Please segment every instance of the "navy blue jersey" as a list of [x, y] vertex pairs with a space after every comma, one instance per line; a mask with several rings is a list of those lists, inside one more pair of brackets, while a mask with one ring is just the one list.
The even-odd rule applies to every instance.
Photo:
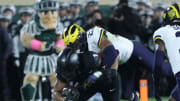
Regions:
[[88, 76], [98, 69], [99, 65], [99, 58], [97, 54], [88, 51], [86, 52], [78, 52], [73, 50], [69, 48], [65, 48], [60, 54], [57, 61], [57, 68], [56, 72], [57, 74], [57, 78], [62, 81], [68, 83], [72, 81], [77, 82], [78, 82], [82, 83]]

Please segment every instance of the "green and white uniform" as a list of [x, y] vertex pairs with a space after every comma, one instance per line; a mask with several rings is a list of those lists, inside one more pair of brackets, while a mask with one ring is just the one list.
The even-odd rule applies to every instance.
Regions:
[[25, 64], [24, 73], [28, 73], [37, 74], [43, 76], [51, 75], [54, 71], [56, 66], [56, 61], [57, 55], [55, 53], [55, 44], [56, 36], [62, 33], [63, 29], [63, 26], [59, 24], [58, 24], [56, 29], [52, 30], [48, 30], [42, 31], [44, 30], [38, 29], [38, 28], [35, 22], [36, 21], [31, 21], [31, 22], [25, 25], [21, 30], [21, 34], [28, 34], [33, 36], [38, 40], [43, 41], [41, 42], [46, 42], [46, 46], [44, 51], [42, 52], [36, 51], [31, 49], [27, 50], [29, 51], [29, 55], [28, 56]]

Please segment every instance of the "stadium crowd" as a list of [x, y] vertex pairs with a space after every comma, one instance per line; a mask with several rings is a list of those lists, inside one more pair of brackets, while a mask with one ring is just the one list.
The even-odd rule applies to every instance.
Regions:
[[[145, 0], [139, 0], [131, 2], [128, 2], [128, 0], [120, 0], [116, 5], [106, 7], [112, 11], [106, 17], [102, 8], [101, 10], [101, 5], [99, 5], [99, 0], [86, 0], [86, 5], [82, 4], [76, 0], [72, 0], [72, 2], [59, 2], [58, 13], [59, 16], [58, 23], [60, 23], [60, 29], [63, 29], [67, 27], [72, 24], [77, 24], [84, 28], [86, 32], [87, 31], [95, 26], [99, 26], [114, 34], [119, 35], [131, 40], [135, 40], [140, 42], [153, 53], [155, 48], [153, 44], [153, 32], [163, 25], [163, 15], [164, 11], [168, 6], [161, 3], [153, 5]], [[29, 52], [27, 48], [24, 47], [22, 42], [20, 33], [23, 26], [33, 20], [35, 15], [34, 13], [37, 12], [33, 6], [22, 7], [17, 11], [15, 5], [1, 5], [0, 22], [0, 70], [0, 101], [21, 101], [21, 93], [20, 88], [22, 87], [23, 83], [25, 63]], [[124, 86], [123, 81], [128, 79], [133, 86], [134, 92], [139, 91], [139, 79], [148, 79], [149, 97], [156, 97], [157, 101], [161, 101], [160, 96], [169, 96], [171, 91], [175, 85], [175, 78], [162, 75], [159, 73], [159, 81], [155, 90], [155, 85], [153, 81], [152, 73], [142, 67], [133, 67], [127, 63], [119, 67], [122, 81], [122, 89]], [[47, 85], [51, 83], [46, 77], [41, 77], [42, 89], [48, 87]], [[123, 88], [121, 99], [130, 99], [125, 95], [123, 95]], [[46, 93], [45, 96], [51, 96], [50, 93]], [[14, 21], [14, 18], [18, 18], [18, 20]]]

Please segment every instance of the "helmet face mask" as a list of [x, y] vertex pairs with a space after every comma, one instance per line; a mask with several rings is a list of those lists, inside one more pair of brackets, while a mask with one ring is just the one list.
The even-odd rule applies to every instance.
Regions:
[[82, 42], [81, 41], [83, 34], [85, 34], [85, 32], [83, 28], [76, 24], [72, 24], [74, 25], [70, 25], [67, 29], [66, 28], [63, 34], [63, 40], [66, 46], [70, 47], [74, 49], [80, 48]]

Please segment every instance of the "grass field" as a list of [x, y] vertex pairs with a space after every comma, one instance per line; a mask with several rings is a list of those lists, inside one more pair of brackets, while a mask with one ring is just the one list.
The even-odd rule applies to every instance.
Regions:
[[[162, 97], [162, 101], [168, 101], [168, 97]], [[155, 98], [149, 98], [149, 100], [147, 101], [156, 101]], [[120, 100], [123, 101], [128, 101], [126, 100]], [[139, 99], [139, 101], [140, 101], [140, 100]]]

